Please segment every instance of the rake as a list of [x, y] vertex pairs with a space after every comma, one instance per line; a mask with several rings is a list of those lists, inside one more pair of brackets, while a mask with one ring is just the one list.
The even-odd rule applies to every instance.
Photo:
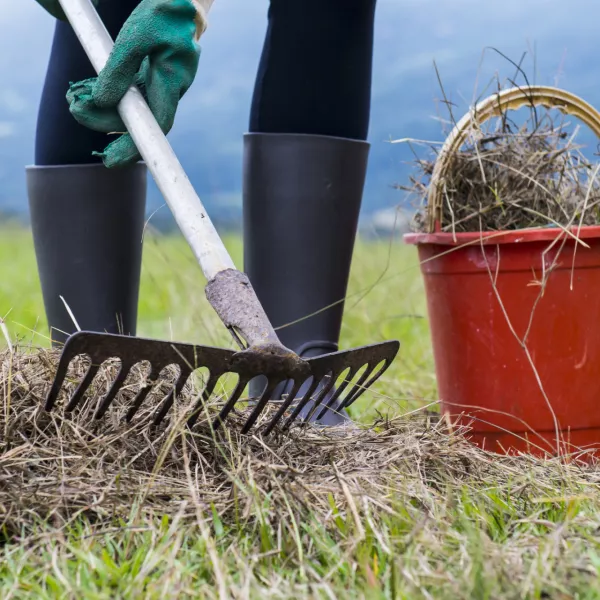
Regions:
[[[306, 420], [317, 414], [318, 420], [337, 403], [340, 410], [349, 406], [380, 378], [396, 357], [400, 344], [394, 340], [305, 359], [282, 345], [258, 299], [247, 276], [236, 268], [193, 187], [139, 90], [133, 85], [119, 104], [119, 113], [201, 267], [207, 282], [205, 292], [209, 302], [239, 347], [239, 351], [213, 347], [86, 331], [77, 332], [68, 338], [63, 348], [53, 383], [46, 399], [45, 409], [50, 412], [55, 406], [66, 379], [69, 365], [77, 356], [88, 356], [90, 366], [67, 403], [66, 412], [73, 411], [83, 399], [103, 363], [111, 359], [119, 359], [121, 364], [109, 391], [99, 400], [93, 419], [102, 419], [121, 389], [134, 366], [143, 362], [150, 364], [149, 383], [140, 389], [125, 419], [131, 421], [153, 388], [161, 371], [172, 364], [179, 368], [179, 375], [154, 414], [152, 422], [156, 426], [163, 421], [190, 377], [199, 369], [207, 369], [209, 374], [202, 394], [187, 420], [191, 428], [214, 392], [220, 379], [228, 374], [238, 375], [237, 384], [212, 424], [216, 429], [234, 409], [249, 382], [260, 376], [266, 377], [266, 383], [242, 429], [245, 434], [253, 427], [281, 384], [288, 384], [292, 388], [265, 426], [265, 435], [283, 420], [283, 429], [289, 428], [309, 402], [313, 403]], [[100, 72], [108, 59], [113, 46], [112, 40], [90, 0], [59, 0], [63, 9], [96, 72]], [[334, 386], [343, 377], [339, 387]]]

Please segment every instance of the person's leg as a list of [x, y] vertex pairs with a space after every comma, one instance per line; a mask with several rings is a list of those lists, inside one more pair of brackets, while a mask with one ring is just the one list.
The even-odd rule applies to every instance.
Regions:
[[[254, 93], [250, 121], [250, 131], [244, 138], [244, 267], [266, 311], [276, 328], [292, 323], [278, 331], [283, 343], [303, 356], [309, 357], [337, 350], [350, 268], [368, 161], [369, 145], [366, 141], [369, 123], [374, 20], [376, 0], [271, 0], [268, 28]], [[328, 413], [325, 423], [332, 424], [343, 421], [341, 416]], [[261, 393], [255, 382], [251, 394]]]
[[367, 140], [370, 114], [374, 21], [376, 0], [271, 0], [268, 16], [268, 27], [255, 85], [250, 118], [250, 132], [265, 133], [288, 133], [330, 136], [360, 140]]
[[[70, 114], [66, 96], [70, 83], [96, 76], [95, 72], [70, 25], [57, 20], [48, 67], [39, 109], [35, 148], [35, 164], [27, 168], [27, 183], [33, 236], [46, 314], [54, 344], [63, 342], [76, 328], [65, 306], [65, 301], [82, 329], [135, 335], [146, 195], [146, 167], [141, 163], [124, 169], [108, 170], [92, 152], [101, 150], [111, 141], [110, 137], [79, 125]], [[105, 0], [99, 4], [99, 13], [114, 39], [139, 0]]]

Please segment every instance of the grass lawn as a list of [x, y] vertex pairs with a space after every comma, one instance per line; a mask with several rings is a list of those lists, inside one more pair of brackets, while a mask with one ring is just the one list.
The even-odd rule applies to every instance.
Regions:
[[[435, 398], [435, 383], [432, 373], [432, 360], [422, 283], [414, 250], [399, 243], [380, 242], [358, 244], [352, 272], [341, 342], [343, 349], [391, 339], [401, 340], [403, 347], [397, 360], [374, 390], [378, 393], [359, 402], [356, 413], [392, 410], [394, 414], [409, 407], [415, 408], [425, 400], [430, 401]], [[205, 280], [186, 242], [178, 237], [166, 238], [151, 232], [146, 235], [140, 296], [138, 335], [221, 346], [231, 346], [231, 339], [205, 298], [204, 290]], [[11, 229], [0, 230], [0, 317], [4, 317], [11, 336], [37, 346], [48, 346], [46, 325], [31, 236], [27, 230]], [[226, 245], [238, 267], [242, 266], [242, 248], [239, 238], [226, 239]]]
[[[396, 338], [403, 343], [397, 360], [375, 388], [350, 409], [354, 418], [368, 424], [381, 417], [392, 420], [331, 456], [330, 464], [320, 455], [326, 445], [302, 446], [296, 455], [287, 447], [288, 465], [278, 463], [275, 445], [257, 461], [261, 441], [234, 440], [236, 470], [226, 474], [227, 493], [198, 486], [196, 513], [191, 520], [185, 510], [140, 512], [135, 501], [128, 515], [108, 513], [99, 523], [80, 517], [66, 524], [45, 521], [5, 533], [0, 566], [0, 598], [489, 598], [600, 598], [600, 477], [596, 470], [528, 458], [499, 458], [476, 450], [461, 438], [444, 433], [418, 411], [437, 399], [422, 282], [414, 250], [397, 243], [361, 241], [357, 246], [342, 335], [342, 348]], [[138, 334], [218, 345], [231, 343], [205, 299], [203, 275], [183, 241], [149, 233], [146, 239]], [[21, 229], [0, 230], [0, 309], [13, 339], [45, 347], [45, 324], [30, 235]], [[1, 489], [12, 475], [6, 464], [6, 451], [0, 435], [0, 517], [9, 522], [11, 507]], [[242, 265], [239, 239], [226, 241], [238, 265]], [[306, 497], [290, 481], [305, 485]], [[244, 510], [238, 511], [238, 498], [245, 499]]]

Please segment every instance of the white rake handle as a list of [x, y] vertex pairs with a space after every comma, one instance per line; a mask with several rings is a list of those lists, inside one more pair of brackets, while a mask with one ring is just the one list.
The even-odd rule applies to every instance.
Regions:
[[[171, 211], [180, 229], [193, 251], [208, 281], [212, 280], [220, 271], [236, 268], [197, 194], [155, 118], [137, 87], [132, 86], [118, 105], [119, 113]], [[114, 44], [91, 0], [59, 0], [64, 12], [94, 68], [98, 74], [106, 64]], [[213, 2], [203, 2], [207, 12]]]

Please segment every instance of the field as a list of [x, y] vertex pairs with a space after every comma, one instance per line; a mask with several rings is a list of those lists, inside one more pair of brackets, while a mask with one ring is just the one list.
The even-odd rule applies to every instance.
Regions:
[[[313, 504], [298, 502], [288, 488], [266, 488], [264, 471], [273, 471], [271, 482], [277, 482], [277, 469], [306, 477], [313, 460], [306, 448], [297, 454], [308, 464], [281, 465], [274, 454], [269, 462], [251, 461], [257, 443], [237, 442], [240, 455], [247, 453], [255, 471], [231, 485], [252, 498], [244, 514], [218, 511], [198, 488], [198, 505], [207, 511], [191, 522], [178, 513], [139, 516], [137, 511], [94, 524], [81, 518], [60, 527], [50, 521], [5, 537], [0, 564], [0, 597], [7, 598], [475, 598], [600, 598], [600, 477], [595, 469], [527, 458], [500, 458], [474, 449], [462, 437], [445, 433], [425, 411], [435, 410], [436, 390], [423, 289], [415, 252], [399, 243], [361, 241], [357, 246], [342, 336], [342, 348], [395, 338], [403, 343], [398, 359], [378, 385], [351, 409], [354, 418], [365, 424], [378, 423], [360, 442], [346, 442], [344, 451], [319, 464], [319, 472], [329, 483], [340, 470], [346, 475], [333, 487], [312, 482]], [[204, 298], [203, 278], [184, 242], [176, 238], [164, 238], [150, 231], [146, 238], [138, 334], [219, 345], [231, 343]], [[4, 317], [13, 341], [45, 347], [45, 325], [30, 236], [26, 230], [6, 228], [0, 232], [0, 316]], [[237, 264], [242, 265], [239, 239], [226, 240]], [[0, 468], [0, 493], [7, 474]], [[0, 515], [8, 510], [0, 499]]]
[[[434, 382], [423, 292], [418, 266], [413, 250], [401, 244], [388, 242], [358, 244], [351, 279], [341, 343], [345, 348], [392, 339], [400, 339], [404, 346], [400, 356], [376, 389], [381, 393], [360, 404], [360, 412], [391, 411], [405, 410], [409, 404], [414, 408], [421, 404], [422, 397], [431, 400], [435, 398]], [[203, 275], [185, 241], [179, 238], [166, 238], [150, 231], [146, 236], [140, 297], [138, 335], [172, 340], [231, 346], [231, 340], [205, 298]], [[48, 346], [46, 326], [32, 243], [28, 232], [11, 228], [0, 232], [0, 316], [5, 319], [11, 337], [39, 346]], [[241, 267], [242, 246], [239, 239], [229, 238], [226, 244], [236, 264]]]

